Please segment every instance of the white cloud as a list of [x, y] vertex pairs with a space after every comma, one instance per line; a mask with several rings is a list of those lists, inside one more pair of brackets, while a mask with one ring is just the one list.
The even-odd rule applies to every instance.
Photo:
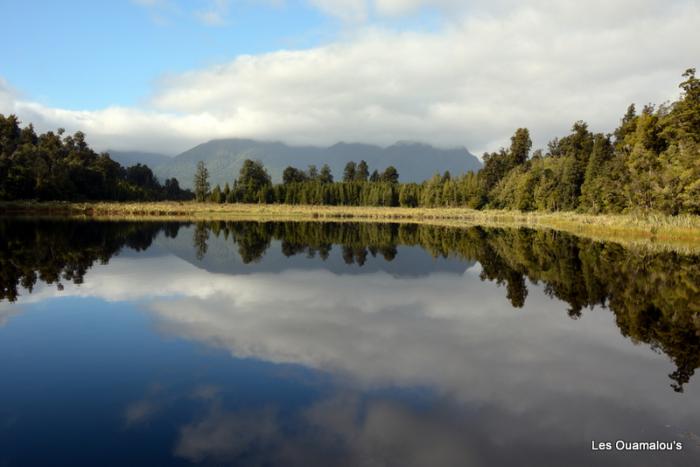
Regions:
[[[468, 2], [408, 0], [376, 0], [368, 9], [383, 14], [402, 14], [427, 5], [459, 13], [438, 32], [420, 33], [362, 27], [335, 43], [305, 50], [288, 50], [242, 57], [218, 66], [164, 77], [143, 109], [115, 107], [87, 112], [48, 108], [34, 102], [0, 96], [0, 112], [17, 111], [25, 121], [38, 121], [40, 127], [62, 127], [85, 130], [92, 144], [106, 148], [176, 152], [207, 139], [222, 137], [246, 137], [283, 140], [290, 143], [331, 144], [340, 140], [387, 144], [404, 139], [420, 140], [444, 146], [463, 145], [475, 151], [491, 150], [506, 144], [515, 127], [529, 126], [538, 146], [567, 131], [575, 120], [584, 119], [597, 131], [612, 131], [629, 103], [662, 102], [677, 97], [680, 74], [700, 58], [700, 5], [694, 1], [657, 2], [650, 0], [610, 2], [532, 1], [526, 4], [510, 0]], [[314, 3], [328, 13], [355, 19], [367, 16], [366, 2], [325, 0]]]
[[347, 21], [357, 21], [366, 20], [368, 13], [368, 0], [308, 0], [308, 3], [326, 13], [340, 18]]
[[207, 8], [195, 12], [196, 17], [205, 24], [212, 26], [221, 26], [226, 24], [226, 20], [230, 7], [230, 0], [212, 0], [209, 4]]
[[263, 442], [277, 435], [278, 429], [275, 413], [271, 410], [253, 411], [246, 413], [227, 413], [215, 404], [210, 414], [199, 421], [182, 427], [180, 431], [179, 439], [174, 451], [175, 455], [198, 463], [211, 458], [218, 460], [233, 460], [240, 456], [253, 447], [255, 443]]
[[18, 315], [22, 313], [22, 308], [6, 301], [2, 301], [4, 302], [0, 302], [0, 327], [5, 326], [13, 317]]
[[126, 409], [124, 415], [125, 422], [127, 426], [143, 423], [149, 420], [158, 411], [158, 405], [152, 400], [146, 399], [142, 399], [129, 404]]
[[[175, 18], [193, 18], [205, 26], [223, 26], [227, 24], [232, 0], [201, 0], [198, 2], [188, 2], [180, 0], [131, 0], [136, 5], [142, 7], [148, 12], [155, 23], [159, 25], [168, 25]], [[194, 9], [192, 3], [195, 3]]]

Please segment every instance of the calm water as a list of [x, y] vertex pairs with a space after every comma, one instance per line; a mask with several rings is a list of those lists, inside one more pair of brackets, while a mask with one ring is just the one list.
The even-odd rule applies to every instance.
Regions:
[[[453, 229], [422, 226], [301, 223], [113, 223], [0, 220], [0, 466], [49, 465], [347, 465], [351, 466], [566, 465], [698, 465], [700, 461], [700, 385], [693, 373], [700, 365], [700, 257], [636, 251], [558, 233], [523, 230]], [[591, 442], [681, 441], [681, 452], [592, 452]]]

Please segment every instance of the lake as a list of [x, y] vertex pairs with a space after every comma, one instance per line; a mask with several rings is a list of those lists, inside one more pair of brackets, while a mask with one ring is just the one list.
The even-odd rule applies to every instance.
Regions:
[[[698, 465], [700, 461], [700, 386], [694, 373], [700, 365], [700, 257], [671, 251], [632, 249], [552, 231], [441, 227], [405, 224], [210, 222], [98, 222], [39, 219], [0, 219], [0, 466], [101, 465], [336, 465], [359, 466], [560, 465]], [[617, 441], [631, 449], [633, 442], [660, 442], [643, 450], [617, 450]]]

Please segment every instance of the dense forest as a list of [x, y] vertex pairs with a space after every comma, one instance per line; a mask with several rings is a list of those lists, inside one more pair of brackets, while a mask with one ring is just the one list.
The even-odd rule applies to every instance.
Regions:
[[0, 117], [0, 199], [79, 200], [181, 200], [192, 199], [221, 203], [264, 203], [359, 206], [444, 207], [458, 206], [480, 209], [516, 209], [526, 211], [576, 211], [592, 213], [657, 212], [671, 215], [700, 213], [700, 81], [695, 75], [695, 69], [689, 69], [683, 75], [680, 100], [659, 106], [647, 105], [640, 112], [631, 104], [617, 128], [610, 134], [592, 133], [585, 122], [575, 122], [569, 135], [552, 140], [545, 150], [533, 150], [528, 128], [516, 129], [509, 147], [483, 156], [484, 166], [478, 173], [470, 172], [454, 177], [448, 172], [438, 173], [422, 183], [400, 183], [398, 170], [390, 166], [381, 171], [370, 169], [365, 161], [348, 162], [340, 179], [336, 181], [328, 165], [303, 169], [286, 167], [281, 184], [274, 184], [264, 166], [259, 161], [245, 160], [236, 180], [221, 186], [210, 187], [208, 169], [202, 161], [198, 165], [194, 181], [194, 193], [181, 189], [177, 179], [168, 179], [162, 186], [149, 167], [139, 164], [125, 169], [106, 154], [97, 154], [87, 146], [83, 132], [64, 137], [61, 130], [37, 135], [31, 125], [21, 129], [16, 116]]
[[470, 172], [454, 177], [447, 171], [421, 183], [399, 183], [399, 175], [394, 167], [372, 172], [364, 161], [347, 163], [341, 181], [335, 181], [327, 164], [320, 169], [312, 165], [306, 171], [291, 166], [284, 170], [282, 184], [274, 184], [260, 162], [247, 160], [231, 185], [209, 187], [205, 166], [201, 162], [194, 181], [198, 200], [223, 203], [227, 202], [425, 207], [462, 207], [554, 211], [579, 211], [593, 213], [615, 213], [635, 211], [658, 212], [673, 215], [683, 213], [700, 214], [700, 80], [696, 78], [694, 69], [688, 69], [680, 86], [682, 93], [678, 101], [656, 107], [647, 104], [640, 113], [632, 104], [612, 134], [592, 133], [584, 121], [575, 122], [569, 135], [552, 140], [544, 150], [531, 151], [533, 145], [527, 128], [516, 129], [509, 148], [483, 155], [484, 167], [477, 173]]
[[0, 114], [0, 200], [14, 200], [23, 199], [80, 201], [85, 200], [147, 201], [156, 200], [185, 200], [194, 198], [189, 190], [182, 190], [177, 179], [171, 178], [161, 184], [147, 165], [137, 164], [126, 168], [111, 159], [107, 153], [98, 154], [89, 147], [82, 132], [64, 136], [64, 130], [37, 135], [32, 125], [21, 128], [19, 121], [15, 115], [6, 116]]
[[457, 257], [467, 261], [477, 261], [482, 265], [481, 279], [503, 285], [503, 293], [516, 309], [524, 307], [528, 296], [528, 283], [542, 283], [546, 295], [568, 303], [568, 315], [576, 320], [587, 308], [606, 307], [613, 313], [620, 332], [634, 341], [646, 343], [669, 356], [678, 368], [670, 376], [674, 390], [682, 391], [700, 364], [700, 291], [697, 286], [700, 281], [699, 257], [691, 255], [627, 249], [617, 244], [598, 242], [558, 232], [521, 229], [454, 228], [412, 224], [257, 222], [138, 223], [116, 222], [105, 223], [38, 220], [14, 221], [0, 220], [0, 300], [15, 301], [23, 290], [30, 291], [39, 281], [62, 288], [65, 282], [82, 283], [89, 268], [96, 264], [105, 263], [125, 247], [139, 251], [147, 249], [159, 234], [174, 238], [184, 231], [189, 235], [197, 257], [204, 258], [212, 241], [232, 244], [244, 264], [259, 261], [276, 239], [284, 256], [300, 255], [326, 261], [335, 250], [346, 264], [361, 268], [370, 260], [393, 261], [400, 253], [400, 245], [421, 247], [437, 258]]

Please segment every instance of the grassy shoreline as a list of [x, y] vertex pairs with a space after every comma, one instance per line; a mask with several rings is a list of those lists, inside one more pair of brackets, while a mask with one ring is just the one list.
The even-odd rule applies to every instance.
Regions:
[[481, 211], [464, 208], [419, 208], [284, 205], [215, 204], [211, 203], [179, 202], [116, 203], [112, 202], [71, 203], [64, 202], [0, 202], [0, 215], [29, 216], [55, 216], [72, 218], [160, 220], [220, 220], [307, 221], [388, 222], [416, 223], [449, 226], [475, 226], [549, 228], [601, 240], [615, 241], [620, 243], [650, 245], [677, 250], [700, 252], [700, 216], [678, 216], [674, 217], [659, 215], [638, 216], [634, 215], [591, 215], [566, 212], [553, 213], [488, 210]]

